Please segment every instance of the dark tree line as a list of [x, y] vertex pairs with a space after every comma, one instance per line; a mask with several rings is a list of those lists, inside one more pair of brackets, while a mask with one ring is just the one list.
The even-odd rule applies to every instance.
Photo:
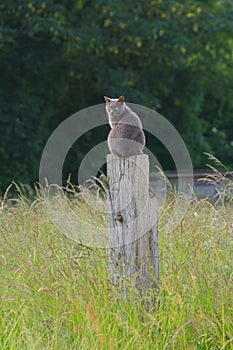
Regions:
[[[116, 96], [124, 94], [129, 101], [153, 108], [170, 120], [181, 134], [187, 144], [195, 167], [203, 169], [205, 162], [204, 151], [209, 152], [220, 158], [226, 165], [233, 166], [233, 123], [232, 112], [233, 102], [232, 79], [233, 74], [232, 55], [233, 46], [232, 35], [233, 31], [232, 24], [233, 12], [231, 0], [218, 0], [201, 1], [183, 0], [114, 1], [106, 0], [92, 1], [88, 0], [68, 1], [9, 0], [0, 3], [0, 160], [1, 164], [0, 187], [2, 191], [12, 180], [30, 183], [38, 179], [38, 166], [43, 148], [52, 131], [63, 120], [73, 113], [83, 108], [103, 102], [103, 95]], [[66, 160], [66, 173], [73, 171], [88, 150], [97, 141], [103, 141], [106, 137], [107, 130], [95, 130], [95, 139], [91, 133], [84, 136], [80, 145], [72, 150]], [[162, 162], [165, 155], [163, 148], [148, 136], [151, 150], [155, 152], [160, 161], [169, 169], [173, 164], [169, 161]]]

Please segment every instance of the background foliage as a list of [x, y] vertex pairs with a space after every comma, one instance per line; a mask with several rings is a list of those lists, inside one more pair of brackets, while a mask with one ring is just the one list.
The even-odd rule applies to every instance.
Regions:
[[[23, 0], [17, 1], [10, 0], [0, 3], [0, 158], [1, 164], [0, 187], [3, 189], [13, 180], [29, 183], [38, 179], [38, 166], [43, 148], [47, 139], [56, 126], [71, 114], [85, 107], [103, 102], [103, 94], [114, 97], [124, 94], [129, 101], [153, 108], [170, 120], [182, 135], [190, 151], [194, 166], [202, 169], [205, 161], [202, 155], [204, 151], [214, 154], [229, 166], [233, 166], [233, 120], [232, 116], [233, 98], [232, 84], [233, 68], [232, 61], [233, 53], [232, 26], [233, 8], [230, 0], [208, 0], [202, 1], [180, 0], [116, 1], [104, 0], [53, 1]], [[97, 142], [105, 140], [108, 131], [107, 127], [87, 134], [79, 145], [73, 149], [67, 158], [65, 173], [73, 171], [84, 154]], [[165, 150], [148, 136], [149, 147], [167, 169], [172, 168], [172, 163], [165, 160]]]

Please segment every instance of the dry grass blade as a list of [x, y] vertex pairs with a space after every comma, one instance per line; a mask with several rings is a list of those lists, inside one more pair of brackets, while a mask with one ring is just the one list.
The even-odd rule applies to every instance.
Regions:
[[216, 165], [221, 167], [225, 169], [227, 169], [225, 165], [217, 158], [211, 154], [210, 154], [206, 152], [203, 153], [208, 156], [208, 159], [213, 161]]

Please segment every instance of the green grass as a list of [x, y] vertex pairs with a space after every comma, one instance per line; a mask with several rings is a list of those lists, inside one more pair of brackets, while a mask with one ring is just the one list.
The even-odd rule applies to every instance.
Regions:
[[[175, 230], [169, 234], [165, 232], [165, 223], [174, 199], [172, 194], [160, 219], [159, 243], [160, 251], [160, 290], [155, 301], [156, 290], [149, 290], [147, 307], [143, 306], [139, 299], [129, 294], [126, 299], [120, 297], [110, 284], [108, 278], [108, 259], [106, 251], [78, 245], [56, 228], [51, 221], [45, 208], [43, 199], [39, 196], [35, 201], [31, 202], [21, 195], [14, 201], [7, 198], [6, 194], [0, 209], [0, 262], [1, 266], [0, 287], [0, 349], [13, 350], [98, 349], [143, 349], [177, 349], [213, 349], [233, 349], [233, 271], [232, 267], [233, 247], [233, 220], [231, 212], [223, 203], [216, 208], [206, 200], [194, 200], [190, 206], [187, 214]], [[88, 221], [100, 226], [108, 225], [106, 214], [93, 213], [84, 199], [72, 200], [73, 209]], [[100, 206], [104, 206], [99, 197]]]

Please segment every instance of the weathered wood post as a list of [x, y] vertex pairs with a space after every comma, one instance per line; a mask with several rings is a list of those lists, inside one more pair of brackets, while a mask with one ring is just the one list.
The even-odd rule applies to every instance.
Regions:
[[149, 160], [146, 154], [125, 158], [120, 158], [110, 154], [107, 157], [107, 175], [109, 179], [109, 196], [108, 200], [109, 222], [109, 247], [110, 251], [109, 264], [109, 271], [111, 280], [117, 285], [129, 279], [134, 279], [135, 283], [138, 288], [144, 288], [151, 285], [151, 272], [158, 281], [159, 275], [158, 248], [157, 204], [155, 195], [149, 192]]

